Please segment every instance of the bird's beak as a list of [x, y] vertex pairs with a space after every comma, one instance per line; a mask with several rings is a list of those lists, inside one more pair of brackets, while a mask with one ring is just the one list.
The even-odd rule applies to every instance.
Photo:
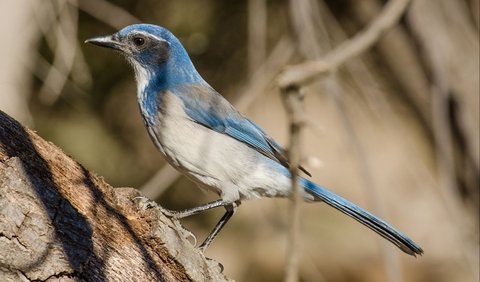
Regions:
[[107, 35], [109, 36], [105, 36], [92, 38], [85, 40], [85, 43], [89, 43], [102, 47], [109, 48], [117, 50], [122, 50], [123, 44], [116, 40], [113, 35]]

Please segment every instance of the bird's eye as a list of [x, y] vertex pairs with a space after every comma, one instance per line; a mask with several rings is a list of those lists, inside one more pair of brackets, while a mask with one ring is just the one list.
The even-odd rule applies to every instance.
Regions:
[[143, 46], [145, 43], [145, 39], [142, 37], [134, 37], [133, 39], [133, 43], [138, 47]]

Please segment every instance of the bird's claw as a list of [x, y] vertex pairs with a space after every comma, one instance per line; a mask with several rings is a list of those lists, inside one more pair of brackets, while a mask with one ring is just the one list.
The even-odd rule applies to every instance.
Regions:
[[136, 201], [141, 209], [144, 210], [150, 209], [156, 207], [157, 205], [155, 202], [144, 196], [138, 196], [132, 199], [135, 201]]

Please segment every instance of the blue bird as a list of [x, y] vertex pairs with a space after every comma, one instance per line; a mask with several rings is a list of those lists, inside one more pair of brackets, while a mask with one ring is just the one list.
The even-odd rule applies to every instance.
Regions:
[[[288, 168], [289, 163], [284, 149], [260, 127], [240, 113], [202, 78], [195, 68], [182, 44], [171, 32], [162, 27], [149, 24], [134, 24], [126, 27], [112, 35], [89, 39], [84, 42], [113, 49], [122, 53], [133, 67], [137, 84], [137, 97], [142, 117], [152, 141], [168, 162], [200, 187], [218, 193], [220, 199], [201, 206], [181, 211], [166, 211], [167, 215], [177, 218], [183, 218], [210, 209], [223, 206], [227, 211], [200, 247], [204, 251], [232, 216], [242, 200], [248, 200], [263, 197], [288, 197], [291, 193], [291, 175]], [[298, 182], [304, 190], [303, 196], [306, 201], [322, 201], [365, 225], [410, 255], [423, 254], [421, 247], [389, 224], [369, 212], [328, 190], [302, 177], [298, 177]]]

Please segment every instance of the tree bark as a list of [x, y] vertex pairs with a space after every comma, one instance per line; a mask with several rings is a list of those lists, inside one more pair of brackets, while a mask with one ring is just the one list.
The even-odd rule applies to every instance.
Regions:
[[63, 153], [59, 148], [43, 139], [0, 111], [0, 281], [185, 281], [229, 281], [221, 272], [222, 266], [208, 259], [187, 240], [191, 233], [182, 228], [179, 223], [164, 216], [154, 202], [135, 200], [141, 194], [133, 188], [113, 188], [103, 180]]

